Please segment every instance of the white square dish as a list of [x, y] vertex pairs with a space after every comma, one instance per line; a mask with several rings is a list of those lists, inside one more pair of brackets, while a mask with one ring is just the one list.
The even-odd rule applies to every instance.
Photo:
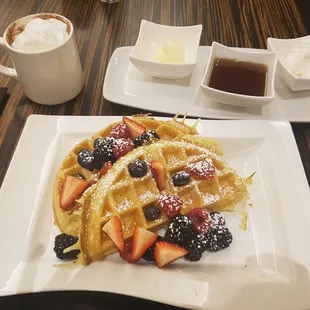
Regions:
[[[197, 59], [198, 48], [202, 30], [202, 25], [183, 27], [168, 26], [152, 23], [142, 19], [138, 38], [136, 44], [129, 57], [132, 64], [141, 72], [149, 76], [168, 79], [177, 79], [186, 77], [190, 75], [195, 67]], [[163, 63], [154, 61], [152, 57], [155, 55], [156, 51], [163, 43], [166, 39], [171, 40], [176, 40], [181, 43], [184, 49], [185, 63]]]
[[[275, 96], [274, 86], [275, 72], [277, 61], [277, 56], [276, 52], [262, 53], [259, 51], [250, 51], [227, 47], [216, 42], [213, 42], [210, 55], [204, 75], [201, 82], [201, 87], [204, 94], [208, 97], [220, 103], [247, 108], [258, 108], [263, 106], [274, 100]], [[237, 94], [216, 89], [208, 86], [212, 71], [215, 59], [218, 57], [232, 59], [239, 61], [244, 61], [267, 65], [268, 68], [267, 77], [266, 91], [264, 96], [253, 96]]]
[[[51, 290], [93, 290], [111, 292], [140, 297], [186, 308], [246, 310], [266, 309], [297, 310], [310, 308], [309, 289], [310, 253], [306, 237], [310, 221], [310, 210], [308, 206], [310, 193], [292, 131], [289, 123], [272, 121], [201, 121], [198, 128], [200, 134], [214, 138], [222, 144], [226, 161], [243, 176], [256, 172], [254, 183], [249, 189], [253, 206], [249, 210], [248, 228], [245, 232], [238, 228], [241, 217], [239, 212], [226, 214], [226, 219], [234, 237], [234, 242], [231, 247], [224, 251], [207, 255], [198, 263], [189, 263], [181, 260], [162, 270], [147, 264], [127, 264], [116, 255], [112, 255], [103, 261], [94, 263], [87, 267], [61, 267], [53, 252], [53, 240], [59, 229], [53, 224], [52, 199], [52, 188], [57, 169], [68, 152], [79, 142], [105, 126], [119, 120], [121, 117], [77, 117], [55, 116], [31, 116], [26, 124], [0, 192], [0, 235], [3, 254], [0, 266], [0, 295]], [[35, 151], [29, 147], [35, 137], [38, 142]]]

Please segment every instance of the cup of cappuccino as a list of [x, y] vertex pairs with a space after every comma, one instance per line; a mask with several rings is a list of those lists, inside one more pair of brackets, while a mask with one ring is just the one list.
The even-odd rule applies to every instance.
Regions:
[[40, 13], [24, 17], [14, 22], [6, 29], [2, 38], [0, 36], [0, 45], [6, 47], [12, 59], [15, 69], [0, 65], [0, 73], [10, 77], [16, 78], [22, 85], [25, 93], [32, 101], [42, 104], [49, 105], [60, 104], [70, 100], [79, 94], [84, 85], [84, 76], [74, 36], [74, 31], [72, 23], [66, 18], [60, 15], [49, 13]]

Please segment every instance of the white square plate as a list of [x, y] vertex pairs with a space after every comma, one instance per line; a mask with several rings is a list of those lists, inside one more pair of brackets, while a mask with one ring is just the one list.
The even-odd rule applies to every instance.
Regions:
[[310, 222], [310, 193], [297, 148], [289, 123], [273, 121], [200, 121], [199, 133], [217, 139], [223, 146], [226, 161], [245, 177], [256, 171], [254, 183], [250, 188], [252, 206], [249, 210], [249, 228], [244, 232], [238, 227], [241, 217], [239, 212], [226, 214], [228, 224], [234, 236], [234, 241], [231, 247], [221, 252], [206, 254], [199, 263], [191, 263], [180, 260], [161, 270], [152, 265], [144, 264], [127, 264], [115, 254], [102, 261], [86, 267], [55, 267], [59, 262], [53, 254], [53, 240], [58, 231], [53, 223], [52, 202], [52, 189], [56, 172], [63, 159], [76, 143], [111, 123], [117, 121], [121, 117], [76, 117], [54, 116], [31, 116], [26, 124], [0, 192], [0, 235], [1, 249], [0, 280], [0, 295], [51, 290], [96, 290], [130, 295], [188, 308], [245, 310], [264, 309], [298, 310], [310, 308], [309, 291], [310, 251], [308, 239]]

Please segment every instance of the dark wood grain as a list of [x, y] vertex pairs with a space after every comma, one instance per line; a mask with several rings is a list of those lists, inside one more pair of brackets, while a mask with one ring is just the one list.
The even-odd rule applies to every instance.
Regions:
[[[204, 26], [200, 45], [210, 45], [214, 40], [231, 46], [265, 48], [267, 37], [292, 38], [310, 34], [310, 1], [304, 0], [152, 0], [124, 0], [112, 5], [104, 4], [97, 0], [0, 0], [0, 7], [1, 16], [0, 23], [0, 34], [12, 22], [20, 17], [37, 12], [52, 12], [64, 15], [70, 19], [74, 25], [78, 47], [86, 77], [85, 87], [79, 96], [70, 102], [59, 106], [41, 106], [30, 101], [24, 94], [20, 84], [16, 81], [0, 75], [0, 86], [8, 87], [9, 98], [0, 108], [0, 183], [1, 185], [14, 150], [28, 115], [35, 114], [78, 115], [123, 115], [137, 113], [136, 109], [128, 108], [108, 102], [102, 98], [102, 89], [105, 73], [110, 56], [117, 47], [134, 44], [138, 35], [139, 25], [142, 18], [159, 23], [171, 25], [190, 25], [200, 23]], [[310, 182], [310, 123], [306, 124], [292, 124], [297, 143], [308, 179]], [[0, 53], [0, 64], [12, 65], [7, 53], [1, 48]]]

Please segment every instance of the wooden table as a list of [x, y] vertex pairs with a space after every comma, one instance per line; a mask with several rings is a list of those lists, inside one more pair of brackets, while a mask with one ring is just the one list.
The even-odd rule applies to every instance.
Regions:
[[[108, 61], [116, 47], [134, 45], [138, 32], [141, 19], [145, 19], [158, 23], [182, 26], [202, 23], [204, 27], [201, 39], [201, 45], [210, 45], [214, 40], [230, 46], [266, 48], [266, 40], [269, 36], [280, 38], [293, 38], [310, 34], [310, 21], [309, 16], [310, 2], [305, 0], [122, 0], [118, 3], [112, 5], [104, 4], [97, 0], [0, 0], [0, 7], [1, 16], [0, 23], [0, 34], [13, 21], [23, 16], [39, 12], [52, 12], [64, 15], [73, 22], [79, 50], [86, 77], [85, 89], [74, 99], [70, 102], [59, 106], [41, 106], [30, 101], [24, 94], [20, 84], [13, 79], [0, 76], [0, 86], [8, 87], [8, 99], [0, 107], [0, 183], [1, 185], [20, 134], [27, 118], [31, 114], [82, 115], [123, 115], [136, 113], [138, 110], [114, 104], [102, 98], [102, 88]], [[46, 309], [53, 309], [53, 302], [59, 306], [66, 301], [70, 304], [81, 305], [73, 309], [103, 309], [112, 309], [112, 305], [116, 302], [118, 306], [113, 308], [124, 309], [129, 307], [142, 308], [158, 308], [156, 304], [138, 302], [130, 299], [124, 301], [112, 296], [101, 293], [89, 293], [85, 295], [85, 308], [79, 294], [74, 294], [74, 299], [69, 301], [72, 296], [57, 294], [35, 297], [31, 300], [45, 301]], [[310, 123], [305, 124], [292, 124], [295, 136], [307, 176], [310, 183]], [[0, 53], [0, 64], [12, 65], [7, 53], [1, 48]], [[15, 305], [25, 305], [25, 299], [15, 299]], [[68, 305], [56, 309], [71, 309]], [[34, 137], [33, 151], [35, 152], [35, 137]], [[152, 115], [161, 115], [156, 112]], [[3, 297], [0, 302], [5, 302]]]

